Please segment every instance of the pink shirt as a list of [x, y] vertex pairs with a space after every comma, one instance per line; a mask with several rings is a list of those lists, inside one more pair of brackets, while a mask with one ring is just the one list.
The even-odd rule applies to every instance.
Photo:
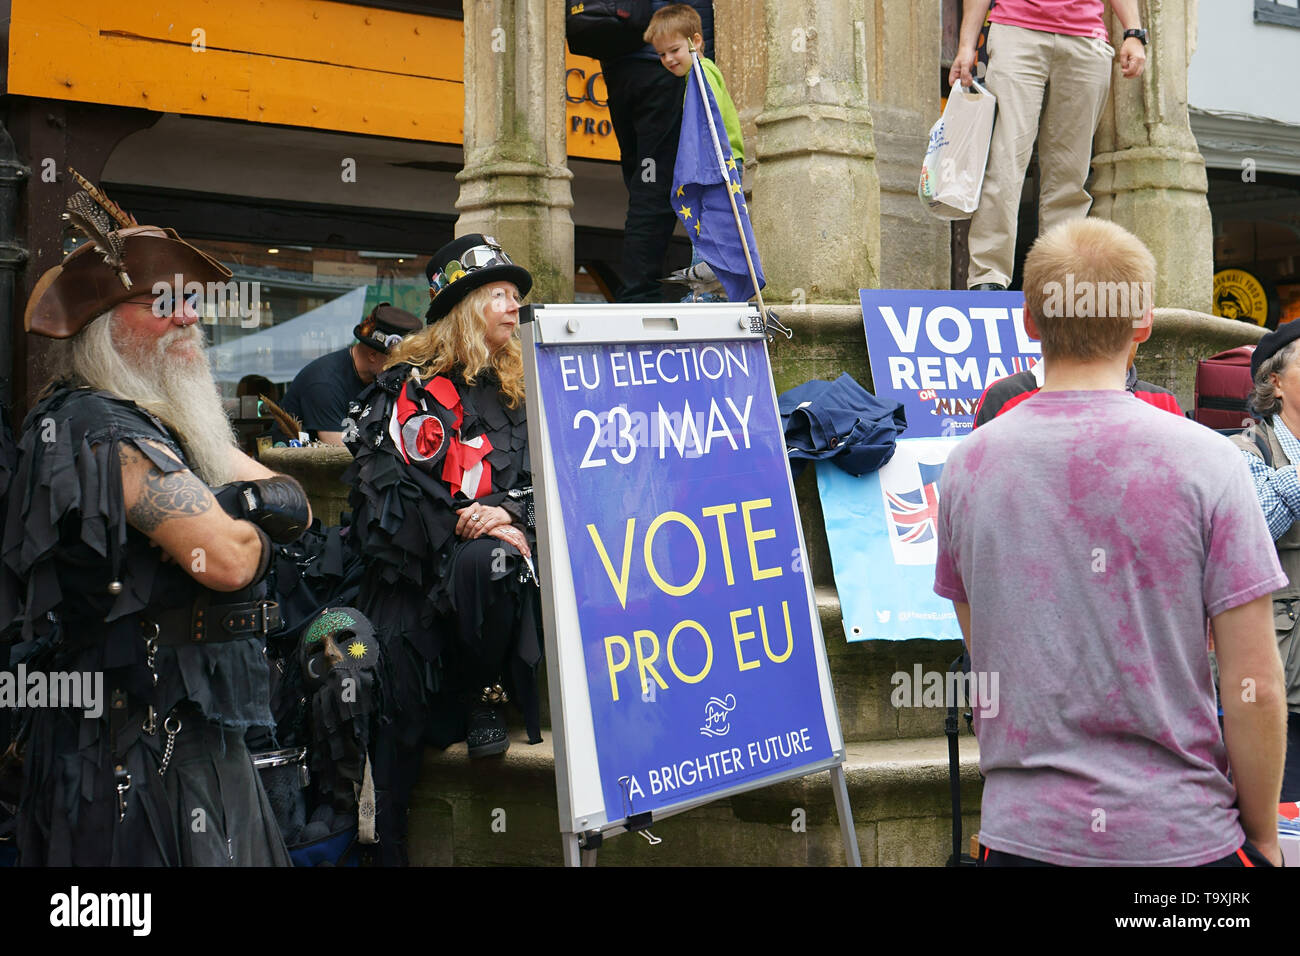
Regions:
[[991, 22], [1035, 30], [1060, 34], [1108, 39], [1108, 31], [1103, 19], [1103, 0], [997, 0], [988, 16]]

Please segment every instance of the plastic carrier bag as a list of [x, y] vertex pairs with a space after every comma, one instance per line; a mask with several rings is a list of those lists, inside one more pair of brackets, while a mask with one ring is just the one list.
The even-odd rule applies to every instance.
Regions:
[[932, 127], [918, 185], [918, 195], [932, 214], [941, 219], [968, 219], [978, 206], [989, 151], [997, 99], [975, 80], [969, 92], [957, 84], [949, 96], [943, 115]]

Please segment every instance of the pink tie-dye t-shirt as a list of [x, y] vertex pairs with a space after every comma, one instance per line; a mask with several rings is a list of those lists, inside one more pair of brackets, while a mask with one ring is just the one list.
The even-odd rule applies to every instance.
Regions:
[[1167, 414], [1120, 391], [1042, 392], [974, 432], [953, 451], [941, 476], [936, 593], [970, 605], [972, 671], [998, 675], [996, 706], [976, 715], [984, 785], [980, 842], [993, 849], [1056, 864], [1199, 865], [1231, 854], [1244, 842], [1219, 727], [1207, 645], [1206, 619], [1286, 584], [1242, 455], [1228, 440], [1199, 424]]

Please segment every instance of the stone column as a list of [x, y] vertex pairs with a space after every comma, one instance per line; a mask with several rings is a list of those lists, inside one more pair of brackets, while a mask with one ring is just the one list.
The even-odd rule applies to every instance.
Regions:
[[880, 183], [881, 233], [880, 284], [883, 288], [948, 289], [951, 276], [950, 256], [951, 228], [947, 222], [936, 219], [923, 206], [917, 196], [918, 173], [927, 147], [929, 130], [940, 114], [941, 0], [877, 0], [866, 8], [869, 101]]
[[[1196, 30], [1196, 0], [1140, 0], [1142, 23], [1151, 36], [1144, 75], [1136, 80], [1123, 78], [1117, 59], [1113, 71], [1110, 99], [1095, 138], [1091, 192], [1095, 199], [1091, 214], [1111, 219], [1141, 237], [1157, 259], [1156, 305], [1211, 312], [1213, 263], [1212, 226], [1207, 199], [1206, 167], [1190, 128], [1187, 101], [1188, 62], [1194, 50]], [[1107, 7], [1112, 45], [1118, 49], [1122, 41], [1122, 29]]]
[[514, 259], [531, 271], [535, 281], [530, 302], [571, 302], [573, 298], [574, 233], [565, 130], [565, 68], [564, 5], [545, 0], [466, 0], [464, 7], [464, 168], [456, 177], [461, 184], [456, 235], [477, 232], [495, 236]]
[[768, 284], [767, 296], [775, 302], [847, 303], [856, 301], [858, 288], [879, 287], [881, 270], [880, 187], [876, 166], [871, 113], [868, 108], [868, 27], [865, 0], [763, 0], [752, 5], [764, 9], [767, 80], [763, 108], [756, 118], [757, 167], [750, 210]]
[[714, 0], [714, 39], [715, 61], [722, 73], [729, 93], [740, 117], [746, 156], [746, 186], [757, 165], [756, 146], [757, 141], [756, 118], [762, 112], [766, 95], [768, 52], [765, 44], [755, 40], [764, 36], [766, 19], [763, 5], [747, 0]]

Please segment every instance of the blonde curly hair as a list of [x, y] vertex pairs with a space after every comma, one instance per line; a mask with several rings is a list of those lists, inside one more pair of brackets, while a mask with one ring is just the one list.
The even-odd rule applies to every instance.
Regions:
[[459, 368], [466, 385], [474, 385], [479, 375], [488, 370], [495, 374], [508, 407], [517, 408], [524, 399], [525, 391], [521, 347], [516, 334], [496, 351], [489, 351], [485, 338], [487, 326], [486, 312], [492, 300], [491, 285], [473, 290], [442, 319], [407, 337], [391, 352], [385, 369], [403, 363], [414, 365], [424, 380]]

